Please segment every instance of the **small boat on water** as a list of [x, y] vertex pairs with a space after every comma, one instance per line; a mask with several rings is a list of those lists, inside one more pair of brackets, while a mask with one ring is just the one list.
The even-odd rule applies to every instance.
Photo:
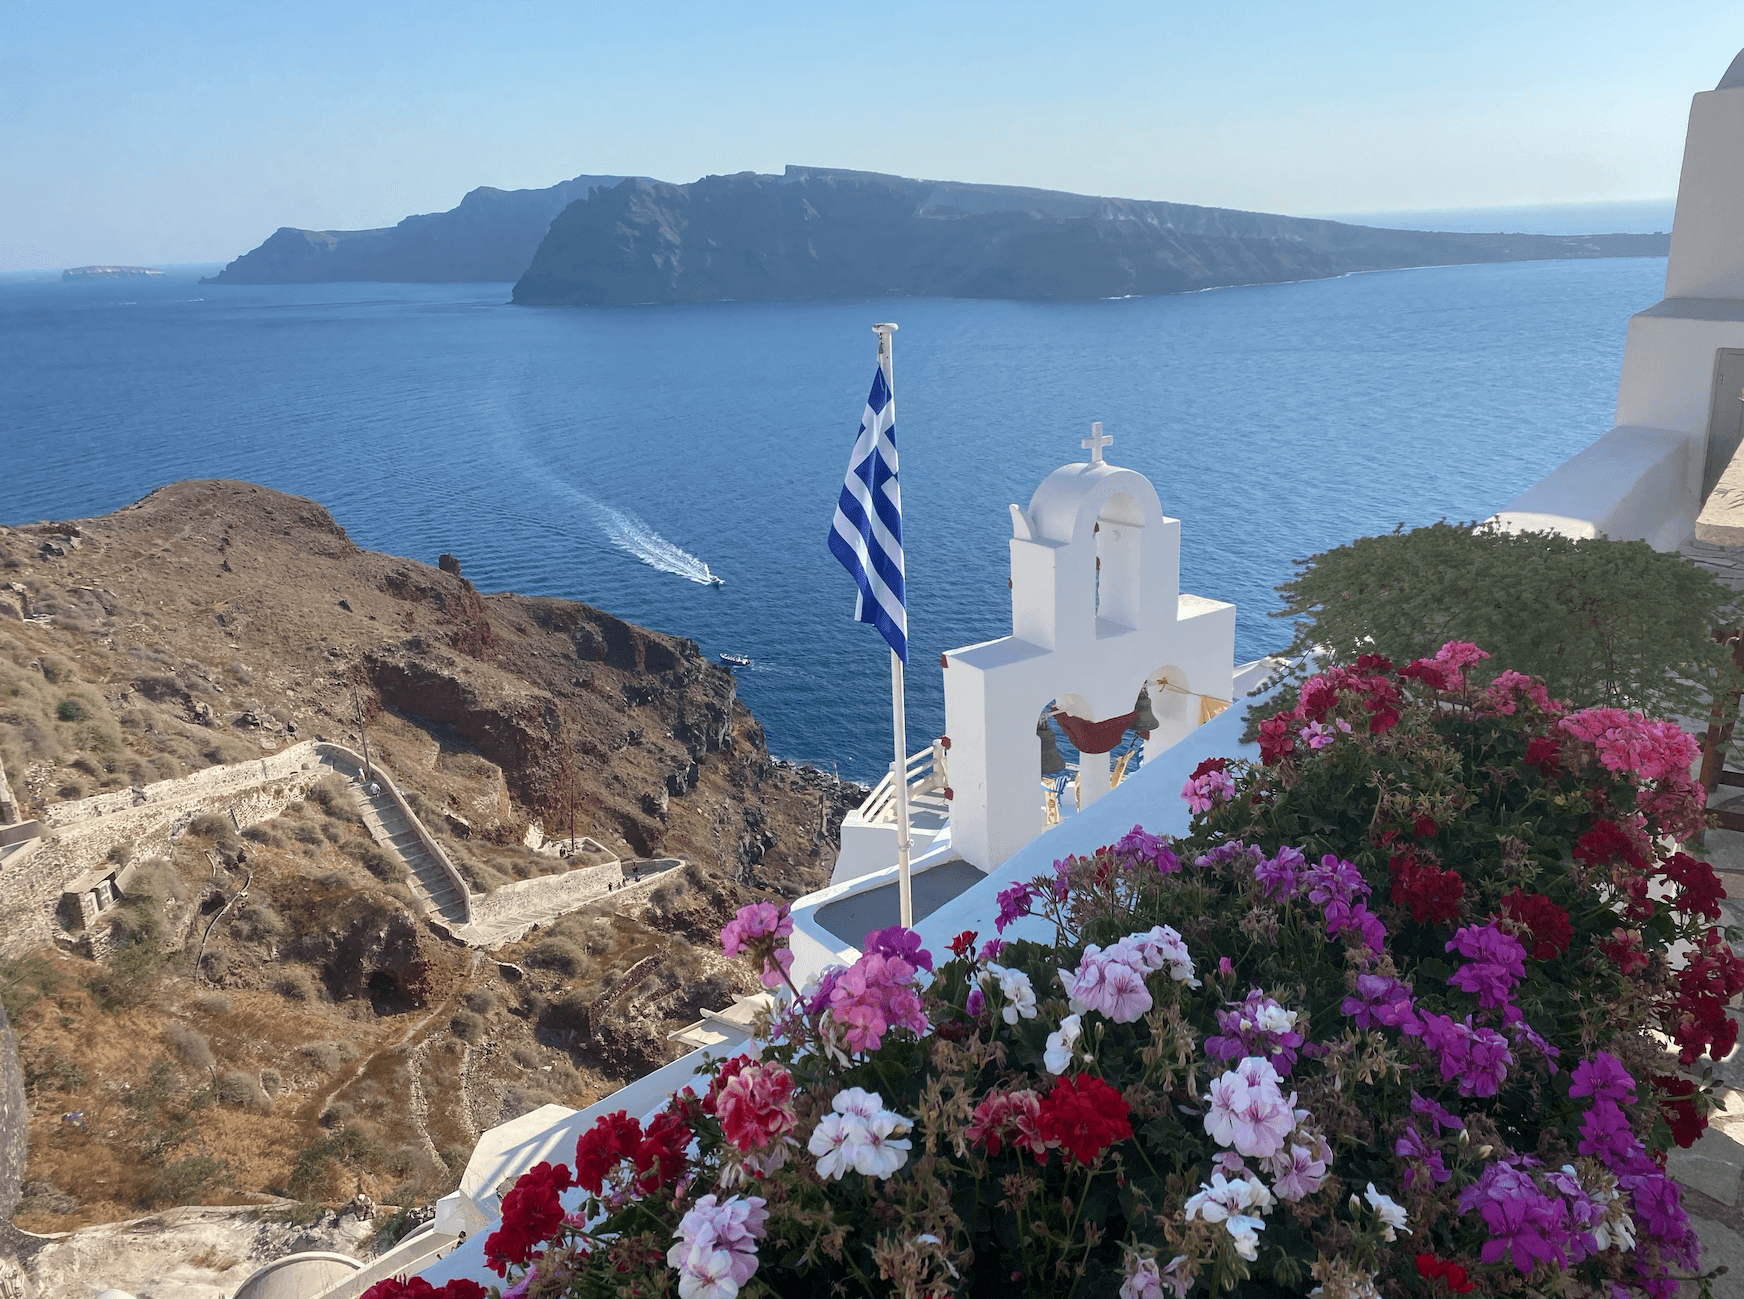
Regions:
[[716, 588], [724, 587], [724, 579], [716, 575], [710, 574], [706, 583]]
[[717, 656], [722, 663], [739, 667], [748, 667], [752, 665], [753, 660], [747, 655], [723, 652]]

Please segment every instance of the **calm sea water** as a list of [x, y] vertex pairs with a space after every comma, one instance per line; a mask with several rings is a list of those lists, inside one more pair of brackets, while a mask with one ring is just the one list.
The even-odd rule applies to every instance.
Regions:
[[[513, 308], [506, 285], [199, 286], [190, 272], [149, 283], [0, 282], [0, 522], [106, 513], [180, 477], [236, 477], [320, 500], [360, 545], [430, 561], [451, 550], [480, 589], [566, 596], [757, 661], [740, 682], [776, 753], [872, 778], [889, 762], [887, 656], [874, 629], [851, 623], [852, 588], [824, 539], [874, 366], [873, 320], [893, 318], [911, 625], [910, 748], [943, 728], [939, 651], [1008, 633], [1007, 502], [1024, 503], [1045, 473], [1074, 458], [1093, 419], [1116, 438], [1108, 458], [1146, 473], [1183, 527], [1183, 589], [1238, 603], [1238, 658], [1282, 646], [1288, 629], [1268, 616], [1293, 559], [1396, 525], [1486, 516], [1609, 426], [1627, 315], [1659, 299], [1664, 261], [1639, 259], [1438, 268], [1170, 297], [1054, 304], [937, 300], [743, 304], [601, 310]], [[724, 590], [698, 584], [703, 564], [726, 580]]]

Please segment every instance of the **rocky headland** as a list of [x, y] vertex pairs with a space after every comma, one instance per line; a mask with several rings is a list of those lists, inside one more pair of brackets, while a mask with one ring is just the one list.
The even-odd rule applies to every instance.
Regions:
[[[385, 1241], [455, 1183], [480, 1131], [544, 1103], [585, 1104], [686, 1049], [667, 1035], [756, 988], [719, 953], [718, 928], [744, 900], [792, 898], [827, 881], [841, 817], [866, 791], [772, 758], [729, 673], [685, 639], [647, 630], [580, 603], [475, 591], [452, 556], [437, 566], [360, 549], [319, 504], [244, 482], [177, 482], [105, 517], [0, 529], [0, 820], [41, 821], [43, 845], [20, 865], [0, 847], [0, 998], [16, 1032], [30, 1142], [14, 1218], [26, 1232], [55, 1232], [193, 1205], [249, 1205], [294, 1224], [331, 1220], [359, 1192], [384, 1205]], [[462, 941], [423, 904], [394, 843], [372, 828], [366, 789], [305, 755], [367, 749], [477, 900], [622, 866], [621, 881], [500, 944]], [[121, 891], [94, 920], [56, 907], [62, 857], [74, 840]], [[142, 817], [185, 785], [226, 790], [210, 810], [145, 837]], [[232, 1291], [256, 1249], [222, 1243], [224, 1281]], [[87, 1293], [41, 1272], [42, 1296]]]
[[303, 283], [345, 281], [440, 282], [514, 281], [525, 271], [552, 218], [570, 203], [586, 199], [592, 188], [618, 185], [624, 177], [583, 175], [547, 188], [508, 191], [484, 186], [469, 192], [457, 207], [442, 213], [411, 215], [392, 227], [363, 230], [313, 230], [283, 227], [255, 249], [229, 263], [219, 274], [201, 281], [212, 284]]
[[393, 228], [350, 231], [281, 230], [204, 283], [292, 283], [354, 280], [420, 282], [515, 280], [514, 302], [533, 305], [593, 305], [884, 296], [1074, 299], [1156, 294], [1327, 277], [1359, 271], [1520, 260], [1667, 255], [1667, 234], [1524, 235], [1403, 231], [1192, 205], [1089, 196], [1049, 190], [922, 180], [847, 170], [789, 166], [781, 176], [744, 173], [673, 185], [642, 178], [585, 176], [540, 190], [476, 189], [450, 212], [409, 217]]
[[1561, 236], [1403, 231], [1190, 205], [1094, 197], [1053, 191], [918, 180], [872, 173], [789, 166], [781, 176], [744, 173], [677, 185], [638, 180], [598, 191], [559, 214], [514, 291], [514, 302], [539, 305], [589, 305], [880, 296], [939, 296], [1023, 299], [1078, 299], [1157, 294], [1328, 277], [1359, 271], [1517, 260], [1666, 255], [1669, 236], [1620, 234]]

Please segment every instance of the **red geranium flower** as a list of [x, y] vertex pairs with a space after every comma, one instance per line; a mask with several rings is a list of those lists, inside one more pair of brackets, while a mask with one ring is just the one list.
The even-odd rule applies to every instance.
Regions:
[[1744, 990], [1744, 961], [1737, 957], [1716, 930], [1709, 929], [1687, 955], [1685, 967], [1677, 972], [1679, 990], [1669, 1009], [1674, 1018], [1670, 1027], [1671, 1035], [1680, 1046], [1679, 1063], [1688, 1066], [1705, 1051], [1714, 1061], [1723, 1058], [1737, 1042], [1738, 1024], [1725, 1013], [1731, 997]]
[[1628, 975], [1646, 967], [1650, 960], [1644, 951], [1641, 932], [1634, 930], [1627, 930], [1619, 927], [1614, 929], [1611, 938], [1600, 940], [1598, 945], [1607, 958], [1617, 965], [1622, 974]]
[[1681, 891], [1671, 903], [1673, 910], [1688, 915], [1699, 916], [1710, 921], [1718, 920], [1723, 915], [1718, 902], [1727, 897], [1724, 887], [1708, 863], [1679, 852], [1672, 855], [1659, 869], [1665, 878], [1679, 886]]
[[1555, 775], [1560, 768], [1559, 742], [1553, 738], [1546, 736], [1532, 738], [1528, 743], [1525, 758], [1525, 762], [1538, 768], [1543, 776], [1548, 777]]
[[1263, 765], [1271, 766], [1295, 751], [1295, 741], [1291, 733], [1291, 719], [1282, 713], [1263, 720], [1258, 729], [1258, 739]]
[[487, 1292], [483, 1286], [467, 1278], [454, 1278], [440, 1287], [434, 1287], [421, 1276], [406, 1278], [391, 1277], [378, 1282], [364, 1291], [360, 1299], [483, 1299]]
[[1439, 827], [1432, 817], [1425, 815], [1419, 815], [1413, 823], [1413, 834], [1419, 838], [1432, 838], [1437, 832]]
[[1431, 1253], [1421, 1253], [1414, 1258], [1419, 1277], [1427, 1281], [1441, 1279], [1452, 1293], [1461, 1294], [1468, 1293], [1474, 1289], [1474, 1283], [1469, 1280], [1466, 1270], [1460, 1265], [1450, 1260], [1440, 1259]]
[[643, 1134], [640, 1122], [621, 1111], [597, 1118], [594, 1127], [583, 1133], [577, 1142], [575, 1182], [590, 1193], [600, 1195], [606, 1177], [621, 1160], [633, 1156], [643, 1142]]
[[1042, 1099], [1038, 1125], [1042, 1138], [1051, 1145], [1057, 1143], [1076, 1161], [1087, 1165], [1115, 1141], [1132, 1137], [1128, 1106], [1117, 1090], [1100, 1078], [1081, 1073], [1068, 1077], [1061, 1077]]
[[955, 957], [961, 958], [966, 956], [973, 951], [977, 933], [972, 930], [965, 930], [950, 941], [949, 948]]
[[686, 1168], [685, 1153], [693, 1135], [677, 1097], [653, 1118], [631, 1157], [638, 1172], [637, 1183], [645, 1193], [676, 1183]]
[[1653, 1075], [1650, 1080], [1659, 1091], [1667, 1095], [1658, 1102], [1671, 1129], [1674, 1140], [1682, 1148], [1690, 1148], [1709, 1124], [1692, 1098], [1698, 1089], [1694, 1080], [1668, 1075]]
[[1528, 926], [1533, 941], [1529, 952], [1534, 959], [1544, 961], [1552, 959], [1566, 950], [1572, 940], [1573, 934], [1567, 912], [1542, 894], [1527, 894], [1518, 888], [1501, 900], [1503, 912]]
[[1459, 679], [1457, 671], [1451, 670], [1444, 665], [1429, 659], [1418, 659], [1399, 669], [1397, 675], [1401, 678], [1420, 680], [1433, 689], [1443, 691], [1448, 689]]
[[486, 1262], [500, 1276], [506, 1276], [508, 1265], [525, 1265], [538, 1254], [537, 1247], [551, 1239], [561, 1225], [565, 1215], [558, 1196], [575, 1184], [568, 1166], [540, 1162], [527, 1171], [503, 1198], [500, 1226], [485, 1241]]
[[1440, 869], [1432, 863], [1419, 863], [1413, 850], [1408, 850], [1389, 859], [1389, 871], [1393, 879], [1390, 898], [1394, 905], [1407, 906], [1417, 923], [1440, 924], [1457, 917], [1465, 883], [1457, 871]]
[[1356, 659], [1356, 667], [1358, 671], [1368, 673], [1390, 671], [1393, 667], [1392, 661], [1378, 653], [1365, 653]]
[[1608, 820], [1599, 820], [1577, 840], [1573, 853], [1576, 859], [1590, 866], [1598, 867], [1620, 862], [1638, 869], [1645, 869], [1645, 863], [1635, 844], [1615, 823]]
[[717, 1114], [717, 1100], [728, 1081], [753, 1061], [749, 1055], [741, 1053], [725, 1062], [711, 1081], [710, 1085], [701, 1102], [702, 1111], [712, 1116]]
[[1224, 772], [1227, 766], [1227, 759], [1222, 757], [1213, 757], [1201, 761], [1194, 769], [1190, 775], [1189, 780], [1196, 780], [1205, 775], [1215, 772]]

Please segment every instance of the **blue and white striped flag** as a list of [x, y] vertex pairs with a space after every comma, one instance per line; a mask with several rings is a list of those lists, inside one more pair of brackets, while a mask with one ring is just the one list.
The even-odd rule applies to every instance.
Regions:
[[893, 398], [882, 366], [875, 375], [834, 518], [828, 546], [853, 577], [858, 588], [855, 620], [876, 625], [901, 661], [906, 664], [907, 646], [900, 502]]

